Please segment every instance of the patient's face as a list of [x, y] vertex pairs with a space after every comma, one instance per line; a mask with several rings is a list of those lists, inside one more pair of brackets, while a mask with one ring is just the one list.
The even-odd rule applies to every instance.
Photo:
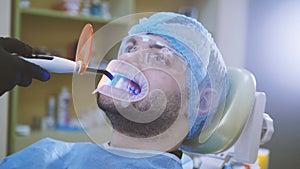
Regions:
[[[110, 90], [116, 92], [115, 96], [120, 96], [125, 93], [130, 96], [136, 95], [135, 90], [127, 88], [121, 87], [117, 90], [118, 85], [105, 87], [105, 82], [101, 87], [101, 82], [97, 88], [101, 88], [98, 100], [98, 106], [106, 112], [106, 114], [112, 114], [121, 113], [127, 120], [139, 123], [150, 123], [154, 121], [159, 121], [158, 119], [163, 117], [162, 114], [167, 114], [172, 117], [164, 116], [166, 122], [160, 119], [167, 126], [155, 126], [164, 130], [155, 134], [158, 134], [167, 130], [171, 127], [178, 118], [186, 117], [188, 100], [186, 80], [187, 64], [179, 55], [176, 51], [172, 50], [167, 41], [159, 37], [152, 35], [142, 35], [128, 38], [122, 43], [119, 54], [118, 60], [122, 63], [127, 63], [135, 67], [139, 73], [142, 73], [147, 80], [147, 84], [138, 78], [135, 79], [136, 83], [140, 85], [143, 93], [143, 88], [147, 88], [148, 91], [143, 99], [136, 101], [126, 101], [102, 93], [108, 92], [104, 90]], [[126, 64], [114, 64], [110, 67], [110, 71], [120, 73], [126, 79], [121, 82], [128, 83], [125, 76], [130, 76], [127, 71], [131, 68], [126, 69]], [[132, 71], [130, 74], [138, 73]], [[119, 67], [116, 65], [125, 65]]]

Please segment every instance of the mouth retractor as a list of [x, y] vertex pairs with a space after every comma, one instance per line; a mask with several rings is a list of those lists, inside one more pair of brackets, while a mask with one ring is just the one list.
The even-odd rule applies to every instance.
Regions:
[[[148, 93], [149, 87], [148, 82], [145, 76], [139, 69], [128, 63], [123, 61], [117, 60], [112, 60], [107, 67], [105, 71], [106, 72], [110, 73], [111, 76], [102, 77], [102, 78], [99, 83], [96, 90], [93, 93], [99, 92], [100, 93], [118, 100], [128, 102], [132, 102], [142, 100]], [[114, 78], [109, 78], [112, 76]]]

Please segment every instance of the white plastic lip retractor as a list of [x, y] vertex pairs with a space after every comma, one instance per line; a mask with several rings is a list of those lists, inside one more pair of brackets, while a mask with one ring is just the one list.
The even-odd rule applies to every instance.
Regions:
[[110, 80], [106, 78], [101, 78], [101, 79], [93, 93], [100, 93], [113, 98], [114, 99], [126, 102], [134, 102], [139, 101], [146, 97], [148, 95], [149, 89], [149, 83], [147, 78], [141, 70], [125, 61], [119, 60], [111, 60], [107, 66], [106, 69], [107, 70], [113, 74], [114, 78], [113, 80]]

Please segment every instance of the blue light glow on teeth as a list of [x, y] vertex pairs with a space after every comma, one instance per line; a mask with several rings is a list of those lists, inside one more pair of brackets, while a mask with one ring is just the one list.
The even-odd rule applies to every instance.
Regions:
[[114, 78], [110, 82], [108, 85], [109, 85], [116, 88], [125, 90], [130, 93], [136, 95], [140, 94], [141, 92], [141, 88], [137, 83], [132, 80], [131, 80], [124, 76], [116, 73], [113, 73]]

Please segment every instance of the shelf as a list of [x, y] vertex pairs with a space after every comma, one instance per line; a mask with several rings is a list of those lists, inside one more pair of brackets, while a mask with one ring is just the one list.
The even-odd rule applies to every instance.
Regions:
[[[106, 142], [110, 139], [112, 131], [111, 130], [107, 125], [103, 125], [102, 128], [98, 128], [88, 132], [89, 133], [83, 132], [76, 132], [56, 131], [33, 131], [27, 136], [22, 136], [18, 135], [16, 136], [16, 140], [15, 151], [19, 151], [32, 144], [42, 139], [47, 137], [52, 138], [58, 140], [69, 142], [91, 142], [102, 143]], [[94, 137], [89, 137], [92, 135]]]
[[42, 16], [55, 18], [66, 19], [70, 19], [74, 20], [91, 22], [100, 23], [107, 23], [113, 20], [109, 19], [105, 19], [100, 17], [87, 16], [81, 15], [71, 15], [66, 12], [53, 10], [40, 8], [21, 8], [21, 10], [20, 10], [22, 14], [25, 14], [38, 16]]

